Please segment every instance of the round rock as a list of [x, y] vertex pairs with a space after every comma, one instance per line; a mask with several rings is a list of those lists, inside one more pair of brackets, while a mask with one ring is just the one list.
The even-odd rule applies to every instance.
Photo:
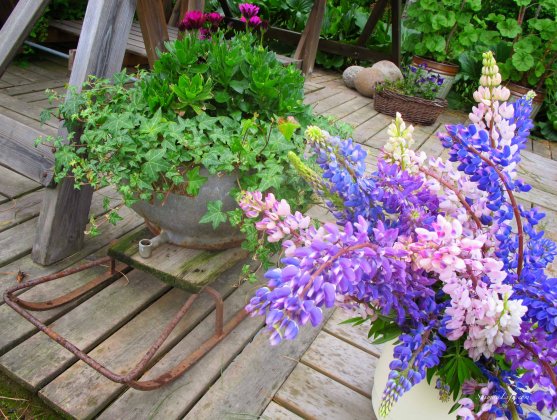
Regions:
[[351, 66], [347, 68], [343, 71], [342, 77], [344, 82], [346, 86], [350, 88], [354, 88], [355, 86], [354, 84], [356, 75], [362, 70], [365, 68], [361, 66]]
[[383, 60], [376, 63], [370, 68], [366, 68], [357, 74], [354, 81], [355, 87], [359, 93], [365, 96], [373, 97], [375, 90], [375, 84], [385, 81], [393, 81], [402, 79], [402, 74], [399, 68], [393, 63], [387, 60]]

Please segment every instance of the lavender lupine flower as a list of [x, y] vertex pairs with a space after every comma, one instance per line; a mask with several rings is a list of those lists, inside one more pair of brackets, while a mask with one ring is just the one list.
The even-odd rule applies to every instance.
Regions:
[[199, 30], [204, 26], [206, 17], [203, 12], [196, 10], [188, 11], [184, 16], [183, 20], [179, 23], [179, 28], [181, 31], [190, 30]]
[[[535, 209], [526, 209], [513, 203], [515, 193], [527, 191], [531, 188], [517, 177], [517, 166], [530, 129], [531, 96], [527, 96], [512, 104], [504, 103], [510, 93], [500, 85], [500, 74], [491, 53], [485, 53], [480, 87], [474, 95], [478, 105], [473, 108], [470, 125], [449, 125], [439, 138], [448, 151], [449, 161], [412, 151], [412, 127], [406, 127], [399, 114], [389, 127], [389, 142], [383, 147], [374, 173], [365, 168], [366, 151], [351, 139], [343, 140], [312, 126], [305, 132], [317, 167], [307, 167], [297, 156], [288, 154], [293, 165], [323, 199], [338, 222], [318, 227], [271, 194], [264, 198], [260, 192], [245, 193], [240, 205], [247, 217], [258, 218], [255, 227], [266, 234], [269, 241], [280, 241], [285, 251], [280, 266], [267, 272], [268, 285], [259, 289], [246, 308], [253, 315], [265, 315], [273, 344], [297, 336], [300, 326], [322, 322], [321, 308], [338, 305], [356, 310], [365, 319], [387, 319], [401, 332], [380, 410], [384, 416], [401, 396], [426, 376], [427, 369], [448, 367], [447, 360], [454, 360], [456, 347], [472, 378], [463, 384], [458, 417], [473, 419], [488, 416], [532, 419], [540, 417], [527, 411], [527, 405], [540, 410], [557, 410], [557, 279], [548, 276], [545, 269], [557, 256], [557, 247], [539, 228], [544, 215]], [[452, 378], [442, 378], [447, 385]]]

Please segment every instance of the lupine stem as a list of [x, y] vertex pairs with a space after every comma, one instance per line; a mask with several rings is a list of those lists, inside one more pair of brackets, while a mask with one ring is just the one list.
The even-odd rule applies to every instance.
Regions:
[[517, 337], [515, 339], [516, 343], [520, 345], [530, 353], [531, 353], [534, 358], [538, 360], [544, 370], [551, 380], [555, 388], [557, 388], [557, 378], [553, 370], [547, 361], [541, 360], [537, 352], [529, 345], [525, 343]]
[[321, 273], [332, 265], [332, 263], [342, 256], [352, 251], [365, 248], [371, 248], [376, 249], [377, 245], [370, 243], [363, 243], [344, 248], [339, 251], [329, 260], [319, 267], [312, 275], [309, 280], [307, 284], [299, 295], [300, 297], [304, 297], [307, 293], [311, 287], [316, 277], [320, 275]]
[[421, 172], [435, 179], [455, 194], [463, 206], [467, 211], [476, 224], [479, 230], [482, 226], [481, 222], [468, 203], [462, 193], [458, 191], [455, 187], [438, 175], [426, 168], [420, 166], [419, 169]]
[[502, 172], [497, 168], [496, 164], [481, 154], [478, 150], [471, 146], [467, 146], [467, 149], [472, 153], [481, 158], [481, 160], [494, 169], [503, 184], [511, 202], [515, 219], [517, 224], [518, 238], [518, 254], [517, 275], [520, 276], [523, 266], [524, 258], [524, 234], [522, 220], [516, 199], [505, 178]]

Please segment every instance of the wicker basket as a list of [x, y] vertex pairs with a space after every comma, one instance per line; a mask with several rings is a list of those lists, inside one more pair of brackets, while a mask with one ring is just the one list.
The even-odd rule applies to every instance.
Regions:
[[374, 108], [379, 112], [391, 116], [395, 116], [398, 111], [405, 121], [415, 124], [428, 125], [434, 124], [439, 115], [447, 108], [448, 104], [445, 99], [441, 99], [429, 100], [421, 98], [408, 96], [383, 88], [380, 92], [375, 91]]

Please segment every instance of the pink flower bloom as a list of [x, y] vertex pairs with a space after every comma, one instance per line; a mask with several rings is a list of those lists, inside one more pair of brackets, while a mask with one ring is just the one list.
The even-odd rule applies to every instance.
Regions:
[[252, 16], [250, 19], [249, 17], [248, 26], [255, 29], [259, 28], [262, 23], [261, 17], [260, 19], [259, 16]]
[[259, 7], [253, 4], [249, 3], [243, 3], [238, 5], [243, 18], [244, 16], [246, 19], [250, 19], [250, 18], [255, 16], [258, 15], [259, 11]]
[[205, 14], [205, 18], [207, 22], [208, 22], [214, 27], [218, 27], [222, 21], [224, 17], [217, 12], [213, 12]]
[[205, 22], [205, 15], [202, 11], [192, 10], [194, 11], [189, 11], [185, 14], [183, 19], [179, 25], [179, 29], [182, 31], [187, 30], [198, 30], [202, 28]]

